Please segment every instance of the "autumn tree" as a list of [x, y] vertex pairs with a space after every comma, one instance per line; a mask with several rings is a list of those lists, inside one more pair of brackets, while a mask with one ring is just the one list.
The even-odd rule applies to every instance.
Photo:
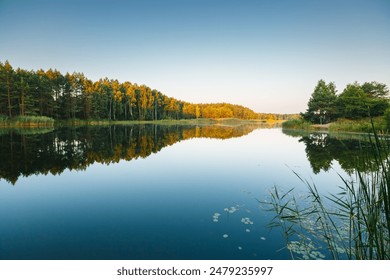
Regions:
[[125, 112], [125, 119], [127, 119], [127, 107], [130, 115], [131, 120], [132, 119], [134, 119], [133, 112], [133, 107], [135, 106], [136, 102], [135, 89], [136, 85], [133, 85], [129, 82], [125, 82], [123, 85], [125, 92], [125, 104], [124, 108]]

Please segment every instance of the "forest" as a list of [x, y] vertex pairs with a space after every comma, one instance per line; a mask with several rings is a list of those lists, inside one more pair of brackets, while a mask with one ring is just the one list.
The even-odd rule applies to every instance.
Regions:
[[289, 115], [269, 114], [259, 114], [250, 109], [243, 106], [225, 103], [205, 104], [194, 104], [175, 99], [145, 85], [140, 85], [126, 81], [122, 83], [117, 80], [105, 78], [93, 81], [85, 77], [83, 73], [76, 72], [63, 74], [57, 70], [50, 69], [46, 71], [41, 69], [36, 71], [28, 71], [20, 68], [14, 69], [9, 62], [5, 61], [4, 63], [0, 62], [0, 119], [10, 119], [22, 116], [28, 116], [47, 117], [56, 120], [67, 120], [71, 119], [92, 120], [150, 120], [173, 119], [222, 118], [280, 120], [289, 118]]

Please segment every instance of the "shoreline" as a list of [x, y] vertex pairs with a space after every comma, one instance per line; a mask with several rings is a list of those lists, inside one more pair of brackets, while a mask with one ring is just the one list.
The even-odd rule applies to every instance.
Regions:
[[200, 118], [198, 119], [185, 119], [173, 120], [169, 119], [157, 120], [121, 120], [117, 121], [109, 120], [81, 120], [77, 119], [71, 120], [63, 120], [65, 121], [51, 119], [45, 122], [30, 120], [26, 121], [16, 120], [10, 120], [0, 121], [0, 129], [19, 128], [27, 129], [46, 128], [64, 127], [81, 126], [97, 126], [120, 125], [143, 125], [147, 124], [164, 125], [226, 125], [231, 126], [247, 124], [280, 124], [284, 121], [274, 121], [251, 119], [246, 120], [242, 119], [230, 118], [213, 119], [209, 118]]

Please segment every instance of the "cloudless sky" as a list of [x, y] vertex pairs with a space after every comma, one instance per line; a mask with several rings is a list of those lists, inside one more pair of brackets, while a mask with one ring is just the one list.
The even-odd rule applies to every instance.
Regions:
[[55, 68], [63, 72], [83, 72], [89, 79], [96, 80], [105, 77], [147, 85], [169, 96], [189, 102], [227, 102], [246, 106], [258, 112], [293, 113], [305, 111], [308, 100], [318, 80], [334, 81], [340, 93], [347, 83], [373, 81], [381, 82], [390, 86], [390, 0], [328, 0], [324, 1], [306, 0], [147, 0], [140, 1], [46, 0], [0, 0], [0, 61], [9, 60], [12, 66], [31, 70]]

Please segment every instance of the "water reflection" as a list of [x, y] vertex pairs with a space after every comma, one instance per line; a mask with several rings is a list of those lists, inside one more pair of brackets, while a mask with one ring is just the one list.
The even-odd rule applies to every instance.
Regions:
[[303, 131], [289, 130], [283, 130], [283, 133], [290, 136], [299, 138], [299, 142], [304, 143], [306, 147], [305, 150], [307, 158], [314, 173], [317, 174], [322, 170], [327, 171], [332, 167], [332, 163], [335, 159], [347, 173], [352, 173], [356, 171], [365, 172], [378, 170], [375, 161], [376, 154], [374, 151], [375, 147], [372, 144], [368, 135], [360, 134], [332, 134], [316, 132], [315, 133], [311, 133]]
[[160, 151], [163, 147], [171, 145], [182, 140], [205, 137], [210, 138], [225, 139], [243, 136], [260, 127], [258, 123], [229, 126], [224, 125], [204, 126], [166, 125], [155, 125], [151, 124], [143, 125], [122, 126], [118, 125], [71, 128], [61, 128], [54, 130], [0, 130], [0, 179], [4, 179], [14, 185], [20, 176], [29, 176], [33, 174], [45, 174], [50, 173], [54, 175], [62, 173], [65, 169], [74, 170], [83, 170], [95, 162], [109, 164], [124, 160], [128, 161], [139, 158], [145, 158], [152, 154]]

